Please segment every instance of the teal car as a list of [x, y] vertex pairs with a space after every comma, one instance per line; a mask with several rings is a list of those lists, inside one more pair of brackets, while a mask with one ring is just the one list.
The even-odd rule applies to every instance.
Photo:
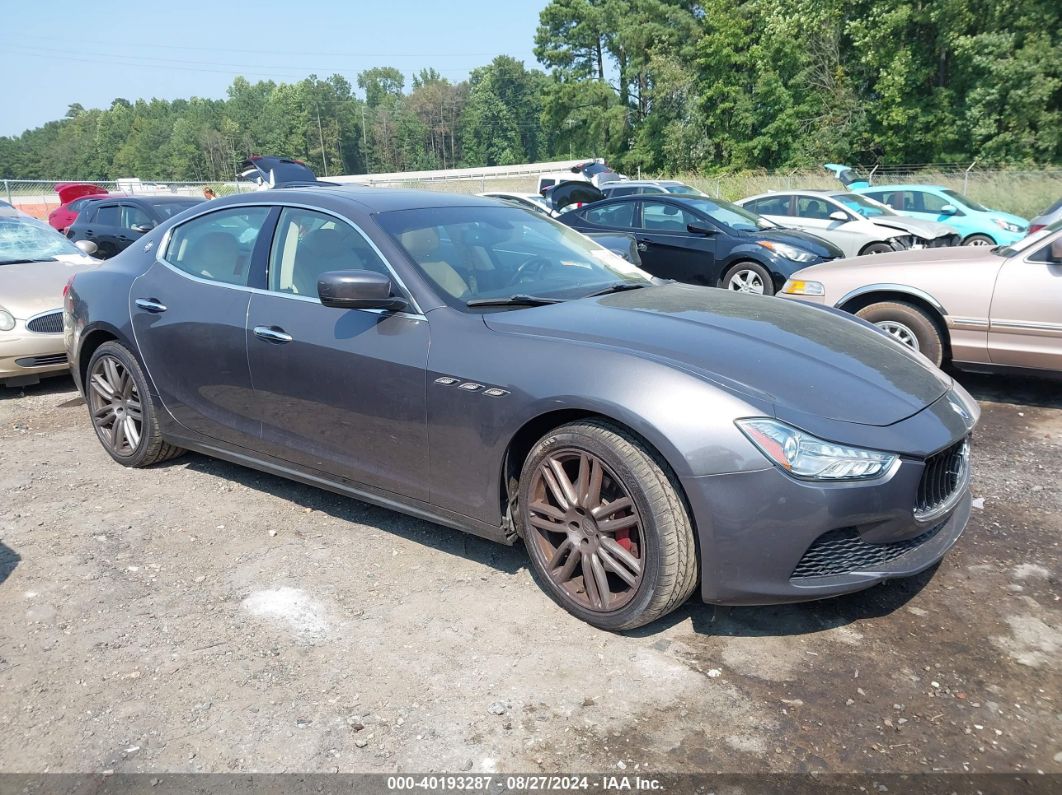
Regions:
[[943, 223], [958, 231], [964, 245], [992, 246], [1013, 244], [1026, 236], [1029, 225], [1028, 219], [1008, 213], [989, 209], [953, 190], [942, 186], [919, 184], [874, 185], [855, 176], [849, 167], [829, 163], [826, 168], [836, 174], [849, 191], [865, 195], [890, 207], [903, 215]]

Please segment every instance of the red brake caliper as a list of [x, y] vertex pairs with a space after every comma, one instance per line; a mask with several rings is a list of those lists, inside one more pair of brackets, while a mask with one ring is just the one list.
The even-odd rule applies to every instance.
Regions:
[[617, 543], [627, 551], [631, 552], [633, 548], [633, 542], [631, 541], [629, 528], [624, 528], [616, 531], [615, 538]]

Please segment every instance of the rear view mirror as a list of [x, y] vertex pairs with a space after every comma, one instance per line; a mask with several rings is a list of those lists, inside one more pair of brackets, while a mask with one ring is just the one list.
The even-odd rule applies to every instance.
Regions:
[[403, 298], [392, 295], [392, 282], [388, 276], [377, 272], [363, 270], [327, 271], [319, 276], [317, 284], [320, 301], [324, 306], [347, 309], [382, 309], [392, 311], [400, 311], [408, 305]]
[[706, 236], [710, 236], [716, 234], [716, 230], [706, 226], [695, 224], [687, 224], [687, 231], [692, 234], [697, 234]]
[[98, 247], [95, 242], [88, 240], [80, 240], [75, 242], [75, 246], [86, 255], [93, 255], [98, 251]]
[[835, 210], [829, 214], [829, 219], [837, 221], [844, 222], [848, 220], [848, 215], [844, 212], [840, 210]]
[[941, 213], [948, 215], [954, 214], [958, 211], [956, 207], [950, 204], [945, 204], [941, 209]]

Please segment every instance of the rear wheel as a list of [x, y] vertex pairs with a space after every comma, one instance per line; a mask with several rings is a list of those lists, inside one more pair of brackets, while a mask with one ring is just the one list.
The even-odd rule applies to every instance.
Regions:
[[880, 242], [876, 242], [865, 247], [860, 253], [862, 255], [868, 255], [888, 253], [892, 252], [894, 250], [888, 243]]
[[994, 246], [995, 242], [992, 238], [986, 235], [979, 234], [975, 234], [968, 237], [963, 241], [963, 245], [972, 246]]
[[921, 353], [938, 367], [943, 363], [944, 342], [942, 332], [931, 316], [924, 310], [914, 305], [903, 302], [880, 302], [865, 307], [857, 312], [857, 316], [875, 325], [902, 343]]
[[111, 341], [100, 345], [92, 355], [87, 370], [84, 388], [91, 419], [98, 438], [105, 449], [117, 462], [130, 467], [144, 467], [181, 455], [183, 450], [165, 442], [159, 430], [156, 409], [143, 372], [133, 354], [119, 343]]
[[730, 290], [735, 291], [769, 296], [774, 294], [774, 286], [770, 275], [764, 267], [755, 262], [744, 262], [736, 265], [727, 273], [723, 281], [723, 287]]
[[556, 602], [577, 617], [600, 628], [615, 631], [642, 626], [672, 611], [689, 597], [696, 586], [698, 569], [693, 531], [685, 505], [661, 462], [637, 438], [605, 421], [586, 421], [562, 426], [541, 439], [529, 453], [520, 475], [518, 519], [536, 581]]

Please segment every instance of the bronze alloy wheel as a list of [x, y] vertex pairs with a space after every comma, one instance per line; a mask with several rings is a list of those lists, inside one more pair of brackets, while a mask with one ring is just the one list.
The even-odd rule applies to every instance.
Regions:
[[560, 449], [552, 452], [539, 463], [532, 476], [526, 518], [534, 545], [541, 556], [550, 579], [578, 605], [596, 611], [615, 611], [626, 605], [637, 593], [643, 578], [645, 541], [642, 520], [632, 497], [612, 470], [597, 456], [578, 449]]
[[139, 393], [131, 373], [122, 361], [112, 355], [104, 355], [97, 358], [90, 371], [87, 388], [91, 416], [99, 437], [112, 453], [121, 456], [131, 456], [136, 452], [141, 440], [143, 429], [143, 410]]

